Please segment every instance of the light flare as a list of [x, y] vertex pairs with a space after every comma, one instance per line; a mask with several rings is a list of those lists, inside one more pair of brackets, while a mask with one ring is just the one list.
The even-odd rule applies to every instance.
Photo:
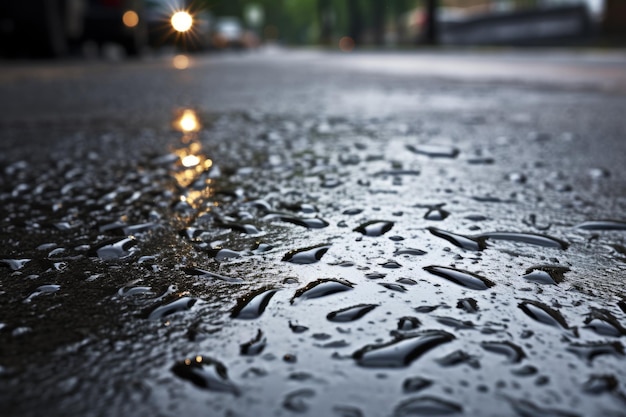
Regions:
[[183, 111], [183, 112], [180, 118], [177, 123], [180, 130], [184, 132], [194, 132], [199, 130], [200, 126], [196, 113], [193, 110], [187, 109]]
[[139, 23], [139, 18], [138, 14], [134, 11], [132, 10], [128, 10], [123, 14], [122, 19], [123, 24], [127, 27], [132, 28], [136, 27]]
[[187, 32], [192, 28], [193, 24], [193, 17], [188, 12], [184, 11], [178, 11], [173, 14], [171, 18], [171, 22], [172, 26], [176, 31], [181, 32]]
[[200, 163], [200, 159], [198, 156], [194, 155], [188, 155], [184, 157], [181, 160], [182, 165], [189, 168], [197, 165]]
[[189, 58], [186, 55], [182, 54], [178, 54], [180, 55], [176, 55], [173, 59], [173, 64], [174, 68], [181, 70], [187, 69], [189, 66], [190, 62]]

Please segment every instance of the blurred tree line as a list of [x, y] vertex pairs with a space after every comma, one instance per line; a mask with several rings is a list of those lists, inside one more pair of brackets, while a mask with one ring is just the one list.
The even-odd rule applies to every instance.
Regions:
[[257, 29], [262, 37], [267, 40], [275, 39], [288, 44], [317, 44], [330, 45], [343, 36], [350, 36], [356, 44], [382, 45], [389, 42], [398, 43], [418, 40], [406, 35], [408, 14], [420, 6], [431, 10], [434, 17], [437, 0], [202, 0], [210, 11], [217, 16], [238, 16], [246, 23], [246, 10], [252, 5], [259, 6], [263, 12], [263, 20]]

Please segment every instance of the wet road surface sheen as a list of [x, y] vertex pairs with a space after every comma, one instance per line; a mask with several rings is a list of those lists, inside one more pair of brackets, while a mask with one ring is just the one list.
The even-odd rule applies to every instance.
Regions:
[[[50, 415], [205, 414], [230, 416], [259, 415], [415, 416], [420, 415], [623, 416], [626, 408], [625, 301], [623, 278], [626, 274], [624, 220], [602, 220], [623, 215], [623, 200], [607, 210], [572, 197], [566, 178], [537, 162], [522, 175], [509, 176], [507, 162], [523, 147], [541, 150], [563, 146], [521, 125], [540, 139], [521, 144], [486, 137], [489, 163], [478, 163], [473, 143], [447, 138], [439, 145], [437, 133], [422, 123], [390, 119], [302, 118], [240, 113], [200, 114], [197, 128], [146, 134], [148, 146], [131, 158], [102, 158], [107, 148], [125, 143], [124, 133], [110, 130], [104, 150], [75, 148], [73, 156], [61, 153], [35, 166], [24, 160], [2, 162], [2, 203], [1, 302], [5, 313], [0, 319], [2, 404], [17, 415], [36, 415], [45, 408]], [[473, 123], [454, 122], [460, 130], [473, 131]]]

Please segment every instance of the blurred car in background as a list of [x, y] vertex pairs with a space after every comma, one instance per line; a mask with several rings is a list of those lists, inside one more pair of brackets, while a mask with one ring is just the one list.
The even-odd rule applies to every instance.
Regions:
[[254, 48], [258, 46], [260, 42], [258, 36], [251, 31], [244, 29], [244, 28], [240, 20], [236, 17], [218, 17], [215, 23], [212, 36], [212, 43], [213, 47], [218, 49], [233, 48], [239, 49], [250, 48]]
[[107, 42], [119, 43], [125, 50], [128, 55], [139, 55], [147, 43], [147, 27], [144, 17], [143, 0], [1, 0], [0, 5], [0, 53], [11, 56], [56, 57], [66, 55], [73, 46], [77, 47], [83, 40], [93, 40], [100, 45]]
[[84, 18], [84, 31], [83, 38], [94, 41], [101, 45], [108, 42], [117, 43], [121, 45], [129, 56], [137, 56], [144, 50], [148, 42], [147, 24], [145, 18], [143, 0], [87, 0]]

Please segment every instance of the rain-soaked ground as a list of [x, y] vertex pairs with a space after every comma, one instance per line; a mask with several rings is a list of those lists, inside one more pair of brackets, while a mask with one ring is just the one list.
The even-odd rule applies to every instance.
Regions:
[[[478, 99], [475, 87], [458, 84], [448, 92], [432, 87], [434, 109], [375, 117], [350, 113], [336, 116], [321, 112], [223, 111], [171, 108], [171, 128], [88, 123], [76, 128], [45, 122], [28, 129], [16, 123], [5, 128], [0, 189], [0, 401], [4, 415], [34, 416], [203, 415], [236, 416], [402, 416], [435, 415], [498, 416], [626, 416], [626, 287], [626, 188], [624, 164], [624, 97], [607, 93], [503, 86], [495, 102], [518, 96], [522, 102], [499, 107], [462, 112], [455, 108]], [[364, 97], [347, 90], [348, 101]], [[597, 102], [609, 103], [600, 115]], [[394, 91], [376, 92], [383, 99]]]

